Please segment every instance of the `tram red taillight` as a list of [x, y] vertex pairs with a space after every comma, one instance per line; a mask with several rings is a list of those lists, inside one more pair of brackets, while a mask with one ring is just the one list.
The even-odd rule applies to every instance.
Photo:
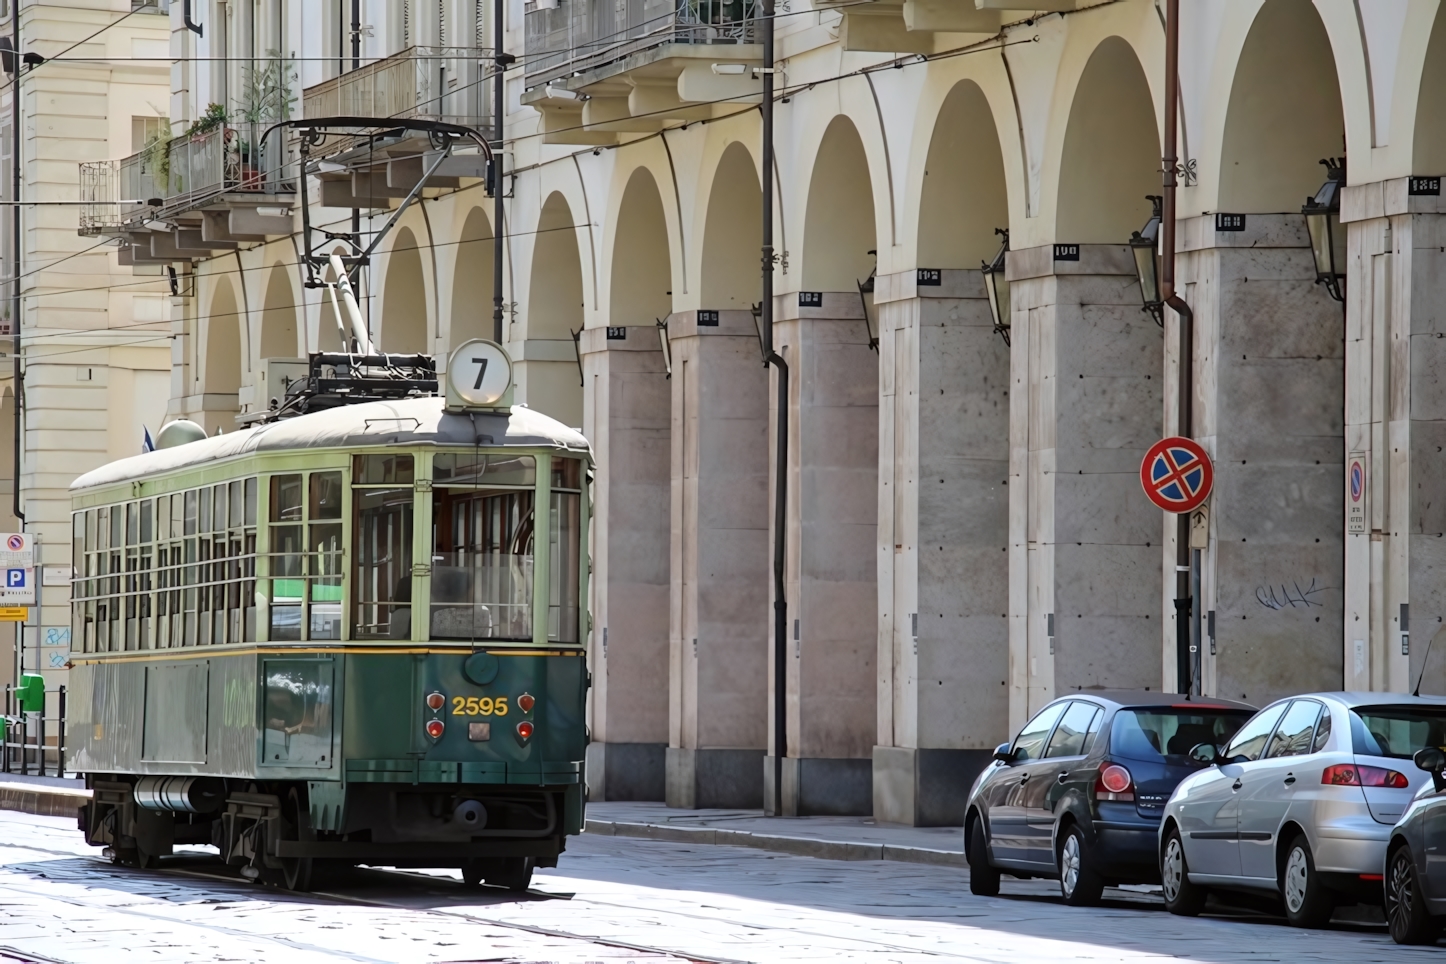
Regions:
[[428, 736], [435, 740], [441, 737], [445, 728], [444, 723], [440, 720], [432, 720], [427, 722], [425, 729]]
[[439, 711], [444, 707], [446, 700], [445, 695], [440, 692], [432, 692], [426, 698], [426, 705], [433, 711]]
[[524, 741], [529, 740], [534, 732], [534, 725], [528, 721], [523, 721], [517, 724], [516, 731], [519, 738]]
[[534, 707], [535, 703], [535, 699], [531, 694], [525, 693], [517, 698], [517, 704], [524, 713], [530, 713]]

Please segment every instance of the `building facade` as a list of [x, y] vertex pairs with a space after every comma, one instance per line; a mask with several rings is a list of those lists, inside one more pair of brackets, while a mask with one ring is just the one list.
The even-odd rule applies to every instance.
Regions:
[[[118, 252], [104, 240], [76, 234], [81, 173], [75, 161], [98, 161], [145, 148], [167, 125], [169, 25], [159, 6], [123, 0], [69, 2], [11, 0], [0, 5], [0, 36], [12, 36], [12, 16], [18, 8], [21, 50], [47, 59], [21, 73], [21, 205], [13, 204], [11, 103], [13, 75], [6, 75], [0, 120], [0, 197], [7, 203], [0, 252], [5, 283], [0, 323], [4, 347], [0, 442], [4, 481], [0, 486], [0, 529], [30, 532], [38, 543], [39, 601], [24, 628], [23, 670], [42, 672], [50, 689], [66, 683], [70, 620], [71, 523], [69, 485], [78, 476], [109, 461], [141, 452], [146, 431], [157, 432], [164, 418], [168, 385], [171, 300], [161, 265], [140, 274], [119, 263]], [[14, 516], [14, 397], [11, 294], [14, 281], [11, 220], [18, 208], [22, 232], [20, 303], [22, 376], [20, 498], [23, 522]], [[0, 630], [0, 644], [14, 656], [14, 635]], [[7, 680], [20, 665], [14, 658], [5, 662]]]
[[[1256, 702], [1311, 689], [1409, 690], [1446, 615], [1440, 474], [1443, 214], [1438, 176], [1446, 169], [1446, 21], [1435, 0], [1195, 0], [1182, 6], [1179, 104], [1165, 105], [1163, 8], [1147, 0], [1055, 0], [1023, 9], [1006, 0], [913, 0], [779, 5], [776, 166], [760, 171], [760, 42], [753, 4], [543, 1], [506, 4], [506, 225], [494, 225], [483, 181], [465, 176], [422, 192], [363, 275], [372, 333], [385, 350], [437, 352], [491, 330], [491, 238], [505, 231], [505, 344], [518, 366], [518, 400], [585, 429], [600, 462], [592, 538], [591, 798], [664, 800], [678, 807], [757, 806], [771, 796], [772, 479], [787, 473], [787, 755], [782, 772], [785, 813], [863, 813], [914, 825], [957, 822], [971, 776], [1034, 709], [1060, 693], [1103, 686], [1175, 690], [1177, 679], [1176, 523], [1144, 499], [1138, 466], [1153, 441], [1179, 431], [1179, 318], [1146, 313], [1128, 239], [1148, 221], [1159, 187], [1165, 110], [1179, 111], [1179, 290], [1194, 311], [1193, 430], [1217, 468], [1201, 565], [1203, 692]], [[473, 2], [196, 2], [201, 33], [172, 8], [172, 132], [181, 137], [213, 102], [255, 123], [255, 78], [276, 65], [260, 113], [324, 115], [398, 72], [388, 113], [491, 121], [490, 98], [465, 99], [491, 82], [491, 7]], [[378, 225], [401, 196], [359, 161], [308, 199], [224, 190], [167, 207], [179, 246], [126, 234], [134, 260], [174, 266], [184, 279], [173, 349], [170, 411], [225, 431], [268, 402], [267, 373], [335, 340], [323, 290], [303, 287], [296, 228], [303, 203], [314, 223]], [[1319, 161], [1345, 157], [1343, 302], [1319, 284], [1302, 207], [1329, 176]], [[775, 339], [794, 376], [781, 403], [757, 339], [762, 176], [775, 184]], [[1006, 228], [1009, 315], [995, 322], [980, 270], [998, 251]], [[775, 404], [787, 404], [792, 428], [785, 465], [774, 459]], [[1446, 664], [1425, 665], [1425, 691], [1441, 691]]]

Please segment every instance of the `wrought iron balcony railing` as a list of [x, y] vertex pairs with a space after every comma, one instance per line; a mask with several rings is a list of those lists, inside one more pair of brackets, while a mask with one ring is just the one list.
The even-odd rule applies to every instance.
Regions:
[[491, 93], [492, 50], [486, 48], [417, 46], [312, 86], [303, 91], [303, 114], [308, 118], [341, 116], [407, 118], [442, 121], [477, 128], [485, 134], [492, 124]]
[[525, 8], [526, 87], [532, 87], [615, 63], [639, 52], [669, 44], [754, 44], [755, 0], [564, 0], [546, 8], [541, 0], [529, 0]]

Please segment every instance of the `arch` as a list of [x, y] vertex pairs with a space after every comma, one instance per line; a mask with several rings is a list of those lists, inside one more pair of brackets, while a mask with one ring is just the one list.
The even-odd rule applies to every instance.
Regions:
[[529, 297], [526, 335], [527, 339], [571, 340], [570, 332], [583, 328], [584, 312], [583, 277], [574, 218], [566, 198], [559, 192], [552, 192], [544, 203], [538, 225], [538, 232], [534, 246], [532, 276]]
[[1446, 16], [1438, 11], [1432, 27], [1421, 77], [1414, 129], [1412, 173], [1422, 175], [1446, 174]]
[[816, 154], [807, 197], [802, 264], [802, 283], [805, 290], [824, 291], [850, 291], [874, 269], [874, 256], [868, 252], [877, 247], [873, 200], [867, 158], [857, 129], [848, 117], [839, 115], [829, 123]]
[[1232, 81], [1221, 147], [1219, 209], [1235, 213], [1272, 213], [1298, 210], [1303, 200], [1316, 192], [1326, 175], [1317, 161], [1344, 153], [1344, 117], [1334, 59], [1328, 33], [1313, 4], [1304, 0], [1269, 0], [1259, 10], [1246, 37]]
[[1056, 221], [1056, 240], [1069, 243], [1122, 243], [1147, 220], [1150, 208], [1144, 196], [1160, 192], [1160, 145], [1148, 80], [1133, 50], [1125, 40], [1112, 36], [1099, 43], [1085, 66], [1072, 101], [1061, 154]]
[[427, 305], [420, 248], [416, 237], [410, 228], [400, 228], [388, 259], [383, 291], [383, 310], [380, 329], [380, 347], [383, 351], [401, 353], [424, 353], [428, 351]]
[[494, 283], [493, 260], [493, 232], [485, 211], [479, 206], [468, 211], [457, 247], [454, 271], [448, 349], [475, 338], [493, 338]]
[[993, 230], [1009, 226], [1007, 187], [1003, 156], [990, 106], [981, 88], [968, 80], [952, 87], [938, 115], [928, 149], [921, 194], [918, 234], [918, 265], [942, 268], [976, 268], [992, 259], [1000, 244]]
[[672, 309], [672, 284], [670, 251], [663, 202], [654, 177], [647, 167], [639, 167], [630, 175], [619, 208], [612, 248], [612, 267], [610, 283], [609, 325], [643, 324], [666, 319]]
[[759, 300], [762, 289], [759, 258], [761, 231], [761, 188], [753, 159], [742, 142], [734, 142], [725, 149], [714, 174], [708, 202], [704, 232], [700, 294], [702, 307], [713, 309], [748, 309]]
[[275, 264], [269, 273], [263, 304], [260, 341], [260, 358], [298, 358], [297, 317], [299, 301], [295, 294], [289, 274], [283, 264]]
[[208, 394], [236, 394], [240, 389], [242, 356], [240, 335], [241, 315], [238, 310], [234, 289], [229, 279], [222, 278], [218, 284], [211, 301], [211, 308], [206, 319], [205, 343], [203, 371], [203, 391]]

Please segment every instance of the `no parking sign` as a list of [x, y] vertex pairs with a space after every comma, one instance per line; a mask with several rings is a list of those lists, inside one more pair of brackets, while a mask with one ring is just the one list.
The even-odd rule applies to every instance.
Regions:
[[1141, 482], [1146, 494], [1154, 504], [1163, 510], [1179, 514], [1188, 513], [1202, 505], [1209, 496], [1213, 483], [1213, 466], [1208, 455], [1196, 441], [1184, 437], [1169, 437], [1157, 442], [1147, 451], [1140, 468]]

